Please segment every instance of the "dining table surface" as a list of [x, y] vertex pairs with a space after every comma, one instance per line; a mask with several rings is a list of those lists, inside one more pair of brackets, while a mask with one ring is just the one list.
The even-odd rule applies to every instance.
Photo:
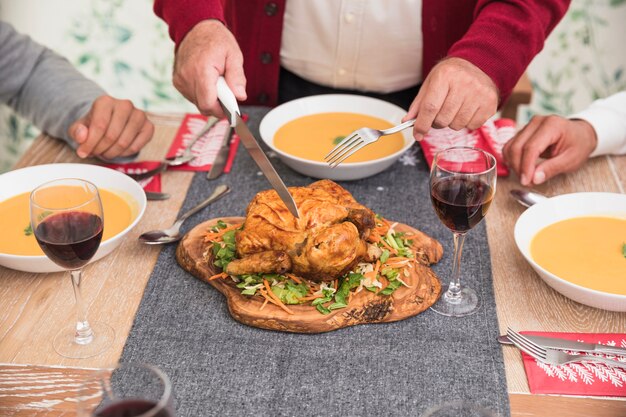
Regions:
[[[102, 355], [86, 359], [69, 359], [61, 357], [54, 351], [51, 341], [60, 327], [73, 321], [74, 301], [69, 278], [65, 273], [33, 274], [0, 267], [0, 416], [70, 416], [76, 414], [77, 388], [99, 368], [109, 367], [119, 360], [148, 281], [160, 251], [160, 247], [140, 244], [136, 238], [144, 231], [160, 228], [173, 223], [184, 200], [194, 174], [187, 171], [171, 171], [162, 176], [163, 191], [172, 195], [167, 201], [149, 201], [144, 216], [118, 249], [108, 256], [84, 268], [83, 297], [91, 317], [105, 317], [116, 332], [115, 344]], [[520, 330], [563, 332], [623, 333], [626, 328], [626, 313], [611, 312], [582, 305], [567, 298], [550, 288], [534, 271], [518, 251], [513, 238], [514, 224], [524, 208], [511, 198], [510, 191], [520, 186], [516, 176], [498, 179], [496, 196], [486, 220], [498, 322], [501, 335], [510, 327]], [[626, 398], [531, 394], [519, 351], [513, 347], [502, 346], [510, 404], [511, 417], [549, 417], [626, 416]], [[623, 193], [626, 188], [626, 156], [604, 156], [591, 159], [579, 170], [553, 179], [534, 189], [549, 196], [573, 192], [591, 191]], [[94, 160], [82, 160], [61, 141], [42, 135], [34, 141], [13, 169], [51, 163], [98, 163]], [[182, 120], [183, 115], [150, 114], [156, 127], [153, 139], [141, 152], [139, 160], [159, 160], [163, 158]]]

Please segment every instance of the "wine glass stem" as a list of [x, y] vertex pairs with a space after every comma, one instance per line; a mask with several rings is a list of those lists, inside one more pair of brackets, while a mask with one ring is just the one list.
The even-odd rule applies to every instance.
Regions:
[[460, 270], [463, 246], [466, 233], [453, 233], [454, 237], [454, 253], [452, 273], [452, 278], [445, 296], [450, 302], [460, 302], [461, 299]]
[[77, 308], [77, 319], [75, 337], [75, 343], [83, 345], [91, 343], [93, 339], [93, 332], [87, 319], [87, 315], [84, 303], [82, 299], [81, 290], [82, 269], [71, 270], [71, 276]]

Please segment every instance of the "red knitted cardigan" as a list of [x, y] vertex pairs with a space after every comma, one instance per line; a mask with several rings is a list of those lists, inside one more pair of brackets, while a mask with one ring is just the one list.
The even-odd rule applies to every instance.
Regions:
[[[545, 39], [567, 10], [570, 0], [422, 0], [423, 72], [424, 78], [436, 63], [444, 57], [458, 57], [470, 61], [490, 76], [499, 89], [501, 102], [505, 101], [532, 59], [542, 49]], [[244, 55], [244, 69], [247, 79], [248, 104], [276, 105], [278, 94], [279, 61], [283, 16], [286, 0], [155, 0], [154, 9], [156, 14], [168, 23], [170, 35], [177, 46], [196, 23], [206, 19], [217, 19], [225, 23], [235, 35]]]

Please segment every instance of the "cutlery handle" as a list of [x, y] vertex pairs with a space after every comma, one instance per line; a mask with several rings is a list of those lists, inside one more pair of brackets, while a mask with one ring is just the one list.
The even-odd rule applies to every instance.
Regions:
[[223, 76], [219, 76], [217, 83], [217, 96], [222, 105], [223, 109], [227, 116], [230, 121], [232, 127], [236, 126], [236, 116], [241, 114], [238, 106], [236, 98], [234, 94], [227, 84]]
[[581, 355], [576, 357], [577, 361], [586, 361], [597, 362], [605, 364], [609, 366], [623, 368], [621, 369], [626, 369], [626, 362], [622, 362], [605, 358], [595, 356], [585, 355]]
[[610, 346], [607, 346], [604, 345], [596, 347], [595, 352], [604, 354], [615, 355], [623, 357], [626, 357], [626, 351], [622, 348], [614, 348]]
[[182, 215], [176, 222], [175, 226], [181, 224], [188, 218], [199, 211], [229, 192], [230, 188], [225, 185], [219, 185], [209, 197], [198, 205]]
[[391, 128], [387, 129], [381, 131], [383, 135], [388, 135], [396, 133], [414, 125], [416, 120], [417, 119], [412, 119], [405, 122]]

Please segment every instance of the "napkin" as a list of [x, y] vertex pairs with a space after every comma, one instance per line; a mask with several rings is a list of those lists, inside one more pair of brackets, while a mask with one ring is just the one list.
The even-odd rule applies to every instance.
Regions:
[[[559, 366], [548, 365], [540, 362], [522, 352], [523, 361], [531, 393], [538, 394], [578, 395], [587, 396], [607, 396], [626, 397], [626, 369], [614, 368], [598, 363], [575, 363]], [[597, 343], [612, 346], [626, 347], [626, 334], [592, 333], [565, 333], [543, 332], [521, 332], [524, 334], [553, 337], [591, 343]], [[619, 357], [604, 355], [609, 358], [626, 362], [626, 357]]]
[[[223, 142], [229, 124], [228, 120], [224, 118], [218, 122], [201, 138], [193, 145], [192, 152], [196, 158], [186, 164], [178, 166], [174, 166], [167, 168], [171, 170], [202, 171], [210, 171], [212, 164], [215, 160]], [[184, 119], [179, 128], [166, 157], [174, 157], [182, 153], [185, 148], [197, 135], [205, 125], [207, 121], [207, 117], [199, 114], [186, 114]], [[233, 138], [230, 143], [229, 154], [223, 173], [229, 173], [232, 165], [239, 143], [239, 137], [233, 133]], [[248, 115], [243, 115], [242, 119], [246, 120]]]
[[507, 176], [510, 172], [504, 163], [502, 155], [502, 149], [504, 145], [509, 139], [513, 137], [516, 131], [515, 123], [512, 119], [504, 119], [489, 120], [481, 127], [475, 130], [463, 129], [456, 131], [449, 128], [437, 129], [431, 129], [424, 137], [420, 144], [427, 162], [431, 165], [436, 153], [452, 146], [468, 146], [480, 148], [492, 154], [496, 158], [497, 164], [497, 172], [499, 176]]
[[[158, 161], [143, 161], [139, 162], [135, 162], [122, 164], [107, 164], [106, 167], [128, 174], [139, 174], [158, 167], [161, 163]], [[161, 192], [161, 173], [138, 182], [146, 192]]]

